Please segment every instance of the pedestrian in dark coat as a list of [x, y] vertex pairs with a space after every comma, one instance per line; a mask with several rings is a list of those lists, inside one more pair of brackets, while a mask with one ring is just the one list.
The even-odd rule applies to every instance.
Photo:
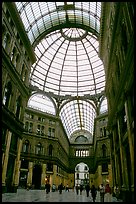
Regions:
[[79, 187], [77, 183], [76, 188], [76, 192], [78, 196], [79, 191]]
[[80, 183], [80, 195], [82, 195], [83, 187], [82, 183], [81, 185]]
[[46, 183], [45, 187], [47, 195], [50, 191], [50, 184], [48, 183]]
[[91, 193], [93, 200], [94, 203], [96, 198], [97, 192], [97, 188], [96, 190], [95, 185], [92, 185], [91, 189]]
[[88, 183], [85, 188], [86, 190], [87, 197], [89, 197], [89, 195], [90, 187]]
[[63, 187], [62, 183], [61, 183], [58, 188], [60, 194], [62, 194]]

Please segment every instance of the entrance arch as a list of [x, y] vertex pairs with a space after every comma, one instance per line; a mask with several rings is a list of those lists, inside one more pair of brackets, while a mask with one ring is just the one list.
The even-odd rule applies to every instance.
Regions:
[[42, 168], [40, 164], [35, 164], [34, 168], [33, 169], [32, 186], [33, 185], [35, 189], [40, 189], [41, 187], [41, 180]]
[[75, 186], [78, 185], [82, 184], [83, 185], [87, 185], [85, 184], [89, 183], [89, 169], [88, 165], [82, 162], [80, 162], [80, 163], [76, 165], [75, 170]]

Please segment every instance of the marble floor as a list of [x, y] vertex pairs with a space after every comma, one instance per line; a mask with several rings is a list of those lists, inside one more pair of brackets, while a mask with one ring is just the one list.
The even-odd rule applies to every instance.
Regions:
[[[67, 193], [64, 189], [60, 195], [58, 191], [54, 192], [51, 192], [48, 194], [47, 195], [45, 190], [33, 190], [19, 189], [18, 188], [17, 193], [6, 193], [2, 194], [2, 202], [93, 202], [92, 200], [91, 193], [88, 198], [86, 195], [86, 193], [87, 192], [83, 191], [81, 196], [80, 194], [77, 195], [75, 191], [71, 190], [68, 192]], [[119, 201], [121, 200], [117, 201], [117, 199], [116, 198], [111, 196], [111, 202], [121, 202]], [[100, 197], [99, 192], [97, 193], [96, 202], [100, 202]], [[106, 200], [105, 201], [106, 203]]]

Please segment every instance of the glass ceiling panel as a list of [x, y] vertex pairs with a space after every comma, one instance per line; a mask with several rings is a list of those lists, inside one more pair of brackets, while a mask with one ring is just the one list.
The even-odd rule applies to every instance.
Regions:
[[93, 29], [98, 33], [99, 33], [100, 27], [100, 25], [101, 3], [99, 2], [15, 2], [17, 8], [24, 24], [25, 29], [32, 44], [40, 34], [41, 36], [42, 32], [46, 31], [56, 25], [61, 25], [62, 23], [66, 23], [67, 20], [72, 23], [78, 23], [82, 25], [88, 26]]

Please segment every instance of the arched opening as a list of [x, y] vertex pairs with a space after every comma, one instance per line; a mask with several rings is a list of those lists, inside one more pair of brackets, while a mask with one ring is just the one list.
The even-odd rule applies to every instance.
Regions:
[[78, 164], [77, 164], [75, 168], [75, 186], [78, 185], [80, 186], [81, 185], [85, 186], [88, 182], [89, 184], [89, 169], [88, 165], [82, 162]]
[[22, 151], [28, 153], [29, 153], [30, 149], [30, 144], [28, 140], [25, 140], [24, 144], [23, 142]]
[[35, 189], [40, 189], [41, 187], [41, 176], [42, 170], [41, 165], [37, 164], [36, 164], [33, 169], [32, 186], [33, 185]]

